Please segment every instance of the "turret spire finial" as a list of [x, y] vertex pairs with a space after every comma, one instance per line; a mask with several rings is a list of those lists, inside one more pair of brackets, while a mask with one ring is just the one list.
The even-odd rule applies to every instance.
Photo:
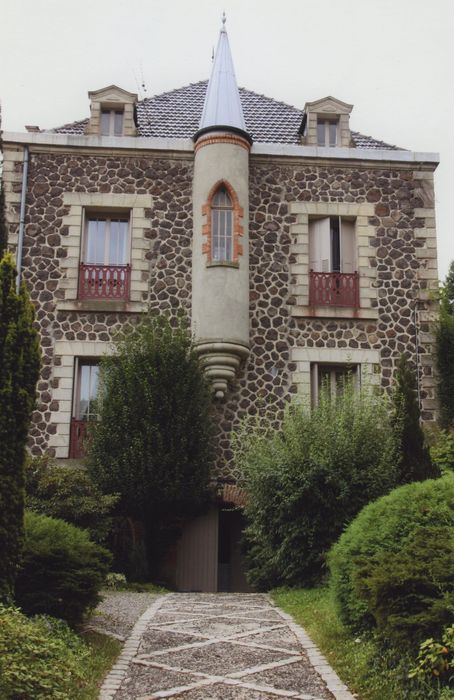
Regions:
[[221, 32], [226, 32], [226, 26], [225, 28], [226, 20], [226, 15], [225, 11], [223, 11], [222, 18], [222, 23]]

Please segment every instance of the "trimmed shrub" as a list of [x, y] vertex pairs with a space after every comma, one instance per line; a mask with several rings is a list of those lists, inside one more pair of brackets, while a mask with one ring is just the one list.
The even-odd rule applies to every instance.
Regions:
[[48, 614], [65, 620], [73, 625], [81, 621], [86, 610], [95, 607], [100, 599], [98, 595], [109, 569], [111, 556], [109, 552], [95, 543], [91, 542], [87, 533], [61, 520], [30, 512], [25, 513], [25, 540], [23, 560], [16, 582], [16, 603], [28, 614]]
[[237, 437], [237, 460], [243, 473], [243, 485], [247, 492], [245, 544], [249, 581], [262, 590], [281, 585], [311, 585], [325, 574], [326, 553], [345, 527], [367, 502], [392, 489], [396, 483], [396, 468], [395, 437], [390, 425], [386, 401], [382, 397], [367, 390], [358, 393], [349, 380], [344, 386], [342, 393], [333, 401], [326, 391], [322, 393], [318, 407], [311, 409], [296, 403], [287, 411], [280, 433], [259, 424], [254, 427], [246, 423]]
[[110, 513], [120, 496], [116, 494], [103, 494], [94, 483], [84, 467], [68, 467], [49, 464], [47, 457], [28, 458], [25, 471], [26, 495], [26, 507], [38, 513], [61, 519], [80, 528], [86, 529], [89, 533], [91, 539], [101, 545], [105, 542], [112, 527], [112, 520]]
[[64, 622], [43, 616], [29, 619], [15, 608], [7, 608], [0, 605], [0, 697], [4, 700], [67, 700], [74, 697], [74, 690], [78, 687], [82, 688], [87, 684], [84, 677], [85, 663], [89, 655], [88, 648], [76, 634], [70, 630]]
[[351, 524], [331, 551], [329, 558], [334, 592], [342, 621], [356, 632], [375, 627], [382, 638], [396, 647], [407, 647], [411, 653], [422, 640], [430, 636], [440, 636], [443, 628], [453, 619], [454, 606], [454, 474], [449, 474], [442, 478], [403, 486], [366, 507]]

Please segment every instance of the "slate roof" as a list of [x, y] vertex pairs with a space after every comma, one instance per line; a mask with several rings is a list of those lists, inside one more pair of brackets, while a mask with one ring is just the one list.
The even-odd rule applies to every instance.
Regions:
[[[144, 99], [137, 104], [137, 123], [139, 136], [170, 138], [192, 138], [198, 129], [203, 107], [208, 81], [201, 81], [158, 95]], [[266, 142], [288, 144], [300, 144], [300, 129], [304, 111], [287, 104], [239, 87], [240, 97], [247, 129], [254, 142]], [[357, 147], [368, 149], [403, 150], [398, 147], [356, 132], [352, 132], [352, 137]], [[65, 134], [83, 134], [88, 118], [52, 129], [49, 131]]]

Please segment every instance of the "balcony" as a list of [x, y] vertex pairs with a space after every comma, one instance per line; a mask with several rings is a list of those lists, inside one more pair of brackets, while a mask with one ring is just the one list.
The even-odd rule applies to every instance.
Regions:
[[359, 276], [357, 272], [351, 273], [345, 273], [333, 272], [329, 273], [321, 272], [315, 272], [310, 270], [309, 293], [309, 306], [322, 306], [359, 308]]
[[69, 458], [74, 459], [82, 459], [85, 455], [85, 444], [88, 437], [88, 428], [89, 422], [86, 420], [81, 420], [72, 418], [70, 428], [70, 437]]
[[87, 299], [110, 300], [129, 300], [130, 282], [130, 275], [131, 269], [130, 265], [104, 265], [80, 263], [79, 278], [79, 299], [83, 300]]

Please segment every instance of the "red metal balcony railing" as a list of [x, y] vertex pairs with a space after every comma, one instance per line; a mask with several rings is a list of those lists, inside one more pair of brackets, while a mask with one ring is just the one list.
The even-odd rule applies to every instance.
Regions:
[[130, 280], [130, 273], [131, 269], [130, 265], [102, 265], [81, 263], [79, 275], [79, 299], [104, 299], [129, 300]]
[[88, 436], [88, 428], [89, 422], [86, 420], [81, 420], [72, 418], [70, 428], [70, 439], [69, 458], [76, 459], [82, 459], [85, 455], [85, 443]]
[[357, 272], [351, 273], [345, 273], [333, 272], [329, 273], [321, 272], [315, 272], [310, 270], [309, 297], [309, 306], [329, 306], [350, 307], [359, 308], [359, 276]]

